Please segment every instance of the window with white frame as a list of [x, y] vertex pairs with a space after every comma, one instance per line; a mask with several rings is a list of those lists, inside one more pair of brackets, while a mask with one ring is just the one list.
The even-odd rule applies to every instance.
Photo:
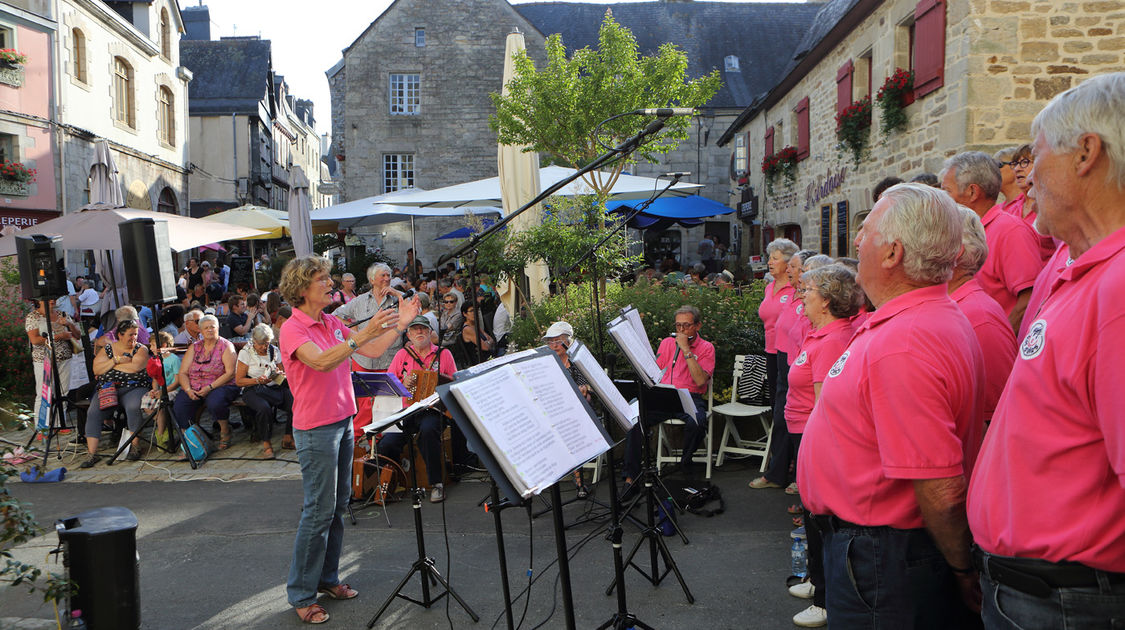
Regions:
[[175, 115], [174, 96], [169, 88], [162, 86], [158, 90], [158, 128], [159, 138], [164, 144], [175, 146]]
[[18, 161], [17, 137], [14, 134], [0, 133], [0, 162], [11, 161]]
[[384, 185], [384, 193], [387, 193], [414, 187], [414, 154], [385, 154], [383, 171]]
[[114, 113], [115, 121], [132, 129], [136, 129], [135, 112], [135, 99], [133, 89], [133, 68], [122, 58], [117, 56], [114, 60]]
[[425, 34], [425, 29], [419, 27], [415, 29], [415, 47], [423, 47], [426, 45]]
[[736, 175], [740, 176], [746, 173], [748, 168], [747, 157], [746, 134], [740, 134], [735, 137], [734, 160], [734, 170]]
[[14, 28], [6, 26], [0, 26], [0, 49], [7, 49], [16, 48]]
[[86, 37], [82, 30], [78, 28], [72, 28], [72, 57], [73, 65], [72, 70], [74, 79], [83, 83], [88, 83], [87, 64], [87, 52]]
[[391, 115], [418, 115], [420, 107], [420, 74], [390, 74], [389, 87], [389, 102]]

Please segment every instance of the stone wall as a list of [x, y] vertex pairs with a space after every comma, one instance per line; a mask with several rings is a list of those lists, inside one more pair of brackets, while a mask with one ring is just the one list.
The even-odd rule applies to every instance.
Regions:
[[[188, 214], [188, 176], [186, 171], [176, 165], [160, 161], [120, 146], [112, 146], [112, 154], [119, 171], [119, 179], [127, 206], [145, 210], [156, 211], [160, 193], [166, 187], [171, 189], [175, 195], [178, 214]], [[63, 184], [65, 188], [66, 212], [71, 212], [89, 202], [89, 171], [94, 158], [94, 141], [62, 133], [63, 143]]]
[[[907, 179], [922, 172], [937, 172], [946, 158], [960, 151], [977, 149], [989, 152], [1030, 141], [1029, 128], [1032, 118], [1052, 96], [1090, 75], [1123, 69], [1125, 62], [1125, 1], [1063, 2], [1048, 0], [947, 0], [944, 85], [907, 107], [907, 129], [883, 138], [879, 107], [874, 108], [869, 155], [857, 165], [836, 147], [836, 73], [844, 63], [869, 55], [873, 93], [887, 76], [909, 63], [907, 26], [913, 18], [915, 0], [892, 0], [885, 3], [820, 59], [818, 64], [774, 105], [758, 114], [738, 131], [749, 134], [749, 180], [762, 202], [762, 223], [780, 237], [786, 228], [800, 227], [805, 247], [820, 249], [821, 208], [831, 206], [830, 243], [827, 254], [852, 255], [855, 230], [871, 205], [871, 188], [882, 178], [893, 175]], [[766, 126], [775, 127], [774, 150], [797, 144], [796, 103], [807, 96], [810, 100], [810, 155], [800, 162], [794, 186], [780, 185], [769, 195], [761, 172]], [[848, 203], [847, 251], [839, 249], [836, 212], [841, 202]], [[866, 81], [857, 76], [853, 94], [857, 98], [866, 93]], [[743, 256], [760, 249], [743, 249]], [[729, 142], [728, 155], [735, 149]]]

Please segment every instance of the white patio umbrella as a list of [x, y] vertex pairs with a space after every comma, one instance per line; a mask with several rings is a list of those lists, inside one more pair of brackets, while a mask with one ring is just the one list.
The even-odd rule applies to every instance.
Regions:
[[[69, 249], [106, 249], [119, 251], [121, 247], [118, 224], [131, 219], [146, 218], [167, 222], [170, 248], [178, 252], [220, 241], [251, 238], [263, 234], [260, 230], [166, 213], [128, 208], [111, 208], [104, 204], [91, 204], [71, 213], [22, 229], [17, 235], [40, 234], [62, 236], [62, 247]], [[16, 255], [14, 235], [0, 238], [0, 256]]]
[[[539, 156], [537, 152], [526, 151], [527, 146], [498, 144], [498, 179], [505, 216], [510, 214], [536, 197], [540, 192]], [[503, 72], [502, 95], [507, 96], [509, 92], [508, 84], [515, 78], [514, 55], [526, 49], [524, 35], [517, 29], [507, 36]], [[545, 262], [539, 260], [528, 265], [523, 272], [529, 277], [530, 299], [536, 302], [547, 295], [549, 275]], [[537, 204], [514, 218], [510, 225], [515, 232], [529, 229], [542, 223], [542, 206]], [[498, 291], [509, 313], [518, 313], [516, 283], [511, 279], [506, 279], [497, 285]]]
[[311, 207], [309, 193], [309, 181], [300, 166], [295, 165], [291, 168], [290, 181], [289, 204], [289, 228], [293, 243], [295, 255], [301, 257], [313, 254], [313, 242], [312, 227], [310, 217]]
[[[427, 191], [412, 191], [382, 200], [386, 204], [427, 207], [502, 206], [503, 196], [498, 176]], [[609, 194], [609, 200], [646, 198], [667, 184], [665, 180], [621, 174]], [[574, 173], [575, 169], [557, 166], [547, 166], [539, 169], [540, 183], [545, 186], [553, 184]], [[589, 185], [579, 179], [565, 186], [554, 194], [561, 196], [587, 195], [594, 193]], [[702, 184], [680, 182], [670, 188], [665, 196], [686, 196], [694, 194], [703, 188]]]
[[[90, 168], [89, 184], [91, 204], [100, 204], [110, 207], [124, 207], [124, 199], [118, 171], [112, 152], [106, 139], [96, 141], [94, 148], [95, 156]], [[109, 295], [111, 300], [102, 300], [99, 310], [103, 313], [128, 303], [128, 292], [125, 280], [125, 272], [122, 258], [119, 254], [115, 256], [102, 247], [94, 247], [96, 268], [103, 278], [107, 279], [113, 288]]]

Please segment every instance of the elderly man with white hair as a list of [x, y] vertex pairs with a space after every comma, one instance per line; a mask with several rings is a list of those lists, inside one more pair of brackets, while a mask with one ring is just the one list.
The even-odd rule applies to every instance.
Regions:
[[[396, 307], [403, 294], [390, 286], [392, 271], [388, 264], [376, 263], [367, 268], [367, 277], [372, 286], [371, 290], [358, 296], [335, 310], [333, 314], [354, 329], [356, 323], [364, 321], [383, 310]], [[357, 352], [351, 357], [353, 371], [368, 372], [382, 372], [386, 371], [395, 355], [404, 345], [400, 334], [382, 354], [376, 357], [369, 357]], [[354, 425], [357, 429], [371, 423], [373, 399], [369, 397], [357, 398], [357, 412]]]
[[824, 378], [820, 398], [807, 422], [798, 461], [802, 501], [824, 536], [824, 564], [828, 617], [834, 627], [851, 628], [965, 628], [979, 604], [979, 585], [971, 563], [969, 531], [964, 508], [965, 492], [981, 440], [983, 366], [980, 347], [968, 320], [946, 292], [961, 247], [962, 227], [956, 204], [945, 192], [920, 184], [898, 184], [884, 192], [857, 234], [858, 283], [876, 307]]
[[1039, 235], [1018, 217], [1004, 211], [996, 202], [1002, 185], [1002, 175], [994, 157], [982, 152], [969, 151], [957, 154], [946, 160], [940, 175], [942, 188], [958, 203], [974, 211], [980, 218], [986, 234], [989, 254], [975, 277], [978, 284], [999, 303], [1008, 317], [1012, 330], [1017, 330], [1027, 306], [1035, 280], [1043, 265], [1039, 242]]
[[1125, 390], [1121, 383], [1125, 325], [1121, 297], [1125, 292], [1125, 126], [1125, 72], [1095, 76], [1055, 97], [1035, 118], [1031, 127], [1034, 160], [1029, 196], [1036, 199], [1039, 229], [1065, 242], [1073, 262], [1059, 271], [1018, 348], [1018, 355], [973, 473], [968, 508], [984, 596], [983, 620], [987, 629], [1110, 627], [1125, 619], [1125, 423]]

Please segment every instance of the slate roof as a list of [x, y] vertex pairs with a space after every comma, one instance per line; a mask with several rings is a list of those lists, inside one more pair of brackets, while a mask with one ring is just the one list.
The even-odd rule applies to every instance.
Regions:
[[[718, 69], [724, 85], [707, 106], [719, 108], [743, 108], [775, 85], [788, 65], [794, 50], [824, 5], [816, 3], [644, 2], [640, 3], [594, 4], [567, 2], [545, 2], [512, 5], [545, 36], [558, 32], [569, 50], [596, 46], [598, 31], [606, 10], [611, 8], [615, 20], [632, 31], [643, 54], [652, 54], [662, 43], [671, 42], [684, 50], [689, 59], [688, 76], [697, 77]], [[724, 60], [729, 54], [739, 57], [740, 72], [724, 72]]]
[[267, 90], [272, 88], [269, 82], [271, 67], [271, 42], [267, 40], [234, 38], [215, 41], [184, 40], [180, 42], [180, 62], [193, 73], [194, 77], [189, 84], [189, 115], [224, 114], [257, 114], [258, 103], [267, 97]]

